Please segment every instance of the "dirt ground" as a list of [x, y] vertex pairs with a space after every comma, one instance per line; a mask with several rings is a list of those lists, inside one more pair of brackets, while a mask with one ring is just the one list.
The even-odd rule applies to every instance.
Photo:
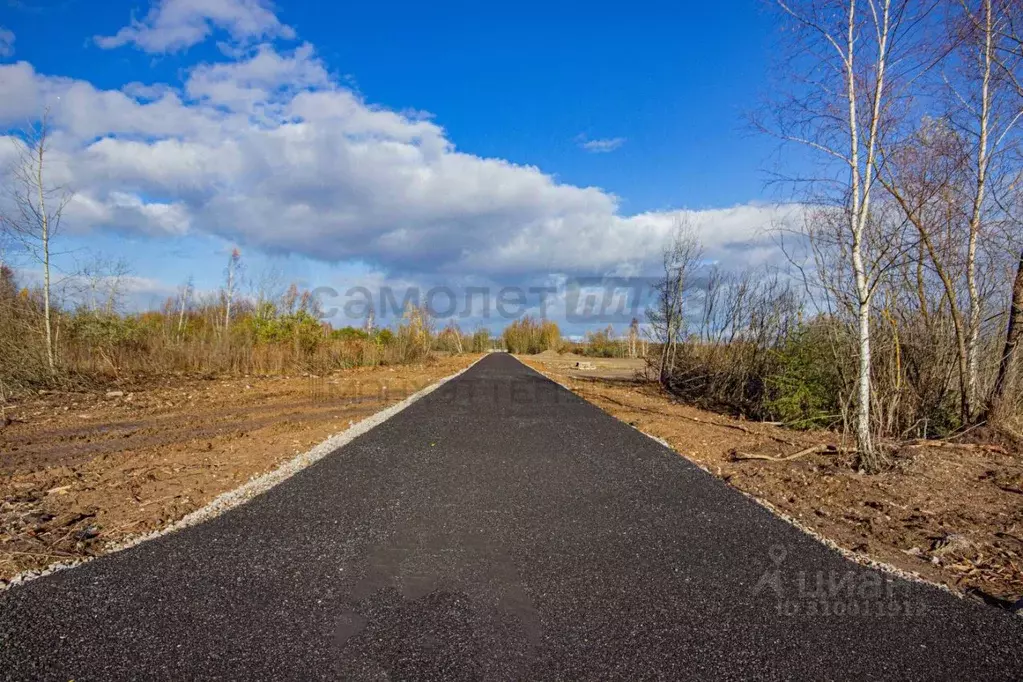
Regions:
[[170, 377], [99, 393], [47, 393], [7, 406], [0, 421], [0, 587], [19, 572], [59, 562], [103, 553], [108, 546], [163, 527], [210, 502], [214, 497], [270, 470], [365, 417], [474, 362], [479, 355], [436, 358], [422, 366], [359, 368], [323, 377], [250, 377], [202, 380]]
[[[733, 486], [769, 504], [846, 550], [901, 568], [999, 606], [1008, 606], [1023, 597], [1023, 455], [999, 446], [908, 444], [895, 454], [893, 468], [879, 475], [860, 475], [853, 467], [853, 454], [843, 449], [838, 434], [824, 431], [805, 432], [739, 420], [676, 403], [653, 382], [643, 376], [643, 360], [595, 360], [550, 352], [521, 359], [611, 414], [645, 432], [666, 440], [675, 450]], [[783, 461], [741, 458], [749, 456], [785, 457], [815, 446], [836, 445], [836, 449]], [[576, 368], [577, 362], [596, 362], [593, 369]]]

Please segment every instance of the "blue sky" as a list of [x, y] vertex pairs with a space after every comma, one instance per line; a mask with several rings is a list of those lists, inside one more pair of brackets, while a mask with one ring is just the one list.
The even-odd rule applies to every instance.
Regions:
[[764, 187], [765, 169], [775, 144], [752, 133], [743, 116], [756, 106], [767, 78], [774, 29], [758, 3], [729, 0], [716, 3], [492, 3], [334, 3], [250, 0], [163, 0], [156, 2], [61, 0], [0, 0], [0, 25], [14, 37], [0, 64], [0, 123], [11, 129], [47, 104], [53, 108], [67, 184], [76, 191], [64, 244], [80, 260], [86, 251], [130, 257], [144, 297], [160, 298], [191, 273], [202, 289], [216, 287], [226, 251], [239, 245], [253, 274], [272, 265], [307, 285], [521, 283], [582, 274], [641, 274], [651, 269], [678, 210], [685, 207], [705, 238], [710, 259], [747, 266], [752, 243], [757, 262], [772, 258], [762, 232], [777, 216], [777, 192]]

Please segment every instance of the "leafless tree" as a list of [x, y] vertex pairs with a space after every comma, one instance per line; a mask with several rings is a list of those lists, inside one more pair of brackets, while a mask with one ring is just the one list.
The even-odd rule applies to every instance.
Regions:
[[[1019, 207], [1023, 200], [1021, 188], [1023, 184], [1023, 172], [1019, 171], [1021, 154], [1018, 146], [1012, 155], [1013, 168], [1006, 174], [1008, 181], [996, 186], [993, 191], [998, 205], [1007, 215], [1005, 235], [1008, 253], [1020, 253], [1009, 299], [1006, 329], [996, 377], [987, 401], [984, 417], [995, 426], [1005, 428], [1010, 414], [1010, 395], [1015, 385], [1023, 328], [1023, 225]], [[987, 13], [998, 18], [992, 30], [985, 35], [993, 35], [994, 48], [993, 61], [999, 83], [1007, 83], [1014, 96], [1007, 111], [1013, 112], [1011, 120], [1014, 125], [1023, 113], [1023, 79], [1019, 73], [1023, 62], [1023, 3], [1018, 0], [998, 0]]]
[[881, 455], [874, 445], [871, 428], [871, 326], [872, 300], [881, 276], [893, 262], [891, 244], [874, 237], [888, 227], [889, 217], [879, 216], [876, 203], [878, 158], [903, 104], [904, 87], [926, 66], [918, 56], [924, 15], [931, 10], [929, 3], [906, 0], [776, 0], [786, 27], [795, 34], [794, 51], [786, 65], [791, 71], [790, 88], [774, 109], [774, 119], [762, 126], [784, 140], [814, 151], [822, 162], [822, 174], [811, 182], [814, 203], [829, 205], [840, 218], [832, 246], [841, 254], [837, 264], [847, 266], [857, 334], [858, 366], [855, 431], [862, 464], [870, 470], [880, 465]]
[[83, 262], [79, 263], [74, 273], [68, 278], [80, 291], [79, 300], [88, 310], [113, 313], [119, 310], [123, 302], [129, 276], [133, 273], [130, 264], [124, 258], [113, 258], [100, 254], [93, 254]]
[[231, 317], [231, 311], [233, 302], [238, 284], [238, 278], [240, 274], [241, 255], [239, 249], [235, 248], [231, 251], [225, 273], [225, 285], [223, 294], [225, 299], [223, 328], [225, 333], [229, 332]]
[[662, 257], [663, 276], [656, 286], [657, 295], [656, 306], [648, 313], [656, 340], [661, 344], [661, 356], [659, 362], [659, 378], [662, 383], [667, 381], [677, 354], [678, 343], [685, 334], [686, 322], [685, 298], [702, 254], [702, 247], [692, 225], [686, 217], [677, 216]]
[[48, 109], [39, 120], [30, 125], [23, 134], [10, 137], [16, 147], [17, 155], [6, 184], [7, 195], [0, 209], [0, 224], [7, 235], [19, 244], [24, 251], [41, 266], [43, 277], [44, 331], [47, 360], [51, 374], [56, 371], [53, 314], [51, 298], [51, 270], [54, 240], [59, 233], [64, 210], [73, 196], [65, 186], [52, 184], [49, 175], [50, 128]]
[[184, 329], [186, 312], [191, 304], [191, 300], [194, 294], [194, 278], [190, 275], [187, 280], [178, 288], [177, 297], [178, 311], [177, 332], [180, 336]]
[[[970, 192], [968, 176], [969, 154], [964, 138], [941, 119], [926, 119], [901, 148], [885, 150], [878, 177], [914, 229], [918, 240], [918, 302], [925, 316], [927, 309], [923, 268], [932, 269], [940, 281], [951, 320], [956, 343], [961, 414], [964, 423], [971, 419], [976, 381], [975, 367], [971, 362], [972, 310], [975, 299], [975, 235], [969, 215]], [[960, 301], [963, 289], [967, 289], [970, 311], [964, 313]]]
[[945, 80], [954, 95], [948, 118], [958, 126], [967, 142], [971, 187], [967, 226], [965, 277], [968, 300], [968, 327], [966, 345], [968, 371], [966, 385], [966, 421], [973, 421], [978, 398], [978, 348], [984, 299], [978, 280], [978, 251], [982, 240], [990, 237], [998, 206], [991, 200], [991, 192], [1002, 185], [1002, 176], [1007, 170], [1003, 161], [1007, 147], [1023, 112], [1014, 91], [1014, 83], [1019, 61], [1006, 32], [1018, 21], [1019, 4], [1003, 0], [958, 0], [958, 11], [953, 14], [951, 34], [958, 49], [959, 78]]
[[257, 317], [265, 318], [273, 315], [275, 309], [279, 310], [285, 293], [284, 274], [279, 268], [271, 266], [263, 269], [257, 274], [249, 278], [252, 285], [251, 293], [256, 303], [256, 313]]

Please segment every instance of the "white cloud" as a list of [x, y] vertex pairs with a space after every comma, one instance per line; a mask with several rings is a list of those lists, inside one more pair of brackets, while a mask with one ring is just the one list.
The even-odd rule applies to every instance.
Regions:
[[622, 137], [595, 139], [588, 139], [585, 134], [581, 134], [575, 138], [581, 148], [592, 153], [608, 153], [616, 150], [626, 143], [626, 139]]
[[314, 56], [313, 47], [307, 43], [296, 49], [292, 56], [284, 56], [265, 44], [258, 47], [255, 54], [244, 61], [197, 66], [191, 73], [185, 86], [186, 93], [195, 100], [205, 100], [233, 110], [249, 110], [258, 105], [263, 106], [289, 102], [298, 93], [329, 86], [329, 76], [321, 63]]
[[[194, 67], [182, 86], [130, 84], [119, 90], [101, 90], [84, 81], [40, 75], [26, 62], [0, 66], [0, 125], [20, 122], [49, 103], [57, 129], [53, 149], [78, 196], [67, 219], [82, 229], [107, 227], [151, 235], [208, 234], [270, 253], [295, 254], [326, 262], [359, 260], [388, 273], [431, 273], [451, 277], [470, 274], [499, 278], [558, 273], [642, 272], [655, 266], [672, 225], [671, 211], [621, 216], [616, 196], [601, 189], [564, 184], [537, 168], [460, 152], [438, 124], [418, 114], [404, 114], [371, 105], [331, 76], [308, 43], [286, 52], [264, 43], [248, 51], [244, 58]], [[785, 218], [786, 207], [746, 206], [693, 214], [711, 258], [727, 263], [776, 258], [777, 250], [756, 231]]]
[[11, 57], [14, 53], [15, 34], [9, 30], [0, 25], [0, 57]]
[[272, 4], [266, 0], [158, 0], [142, 21], [133, 19], [130, 25], [123, 27], [114, 36], [96, 36], [96, 43], [105, 50], [131, 44], [148, 53], [163, 53], [183, 50], [203, 41], [217, 29], [226, 30], [236, 42], [277, 38], [294, 38], [293, 28], [281, 23], [274, 13]]

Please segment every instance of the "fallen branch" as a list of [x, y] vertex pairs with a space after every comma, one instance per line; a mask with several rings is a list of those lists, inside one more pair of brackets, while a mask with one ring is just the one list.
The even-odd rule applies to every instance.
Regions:
[[991, 452], [999, 454], [1009, 454], [1005, 447], [998, 445], [976, 444], [968, 444], [952, 443], [945, 440], [918, 439], [903, 445], [903, 449], [912, 449], [928, 447], [945, 448], [974, 451], [982, 451]]
[[980, 428], [988, 423], [985, 421], [980, 421], [961, 431], [952, 435], [948, 436], [947, 440], [951, 440], [960, 438], [966, 435], [974, 430]]
[[742, 452], [735, 450], [732, 451], [732, 461], [758, 460], [774, 462], [780, 462], [791, 461], [812, 454], [821, 454], [836, 455], [850, 450], [831, 445], [816, 445], [804, 449], [790, 455], [778, 457]]
[[798, 445], [792, 441], [776, 436], [751, 429], [740, 425], [700, 419], [686, 415], [673, 415], [699, 423], [724, 428], [737, 430], [747, 434], [759, 437], [764, 437], [786, 445], [794, 446]]

